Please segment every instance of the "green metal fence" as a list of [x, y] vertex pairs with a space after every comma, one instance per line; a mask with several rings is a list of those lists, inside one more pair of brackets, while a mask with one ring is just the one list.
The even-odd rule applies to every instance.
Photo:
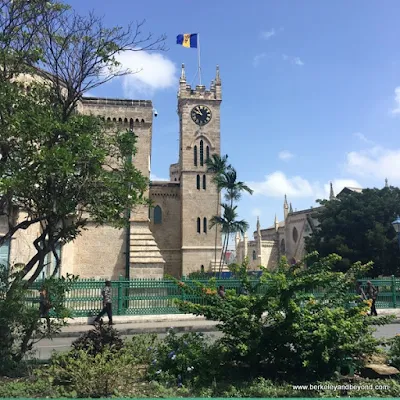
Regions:
[[[115, 315], [146, 315], [175, 314], [180, 312], [174, 303], [174, 299], [178, 299], [190, 301], [200, 304], [204, 304], [205, 298], [198, 296], [185, 294], [173, 281], [165, 279], [158, 280], [154, 279], [144, 279], [128, 280], [122, 278], [111, 282], [113, 307]], [[89, 279], [76, 281], [72, 289], [66, 296], [66, 307], [72, 310], [75, 317], [87, 317], [97, 315], [102, 306], [101, 290], [104, 286], [104, 281]], [[397, 308], [400, 304], [400, 279], [391, 277], [371, 280], [372, 284], [380, 289], [376, 304], [378, 308]], [[239, 294], [241, 287], [241, 281], [237, 279], [220, 279], [216, 281], [216, 286], [222, 285], [227, 289], [235, 289]], [[37, 281], [30, 291], [27, 302], [34, 305], [39, 303], [39, 289], [42, 283]], [[185, 278], [181, 280], [188, 285], [194, 285], [195, 281]], [[323, 294], [317, 289], [312, 293], [317, 298]], [[260, 286], [258, 290], [261, 294], [265, 290], [265, 286]], [[250, 281], [254, 285], [258, 283], [258, 278]], [[206, 284], [208, 280], [195, 280], [199, 282]], [[364, 288], [368, 279], [362, 279]]]

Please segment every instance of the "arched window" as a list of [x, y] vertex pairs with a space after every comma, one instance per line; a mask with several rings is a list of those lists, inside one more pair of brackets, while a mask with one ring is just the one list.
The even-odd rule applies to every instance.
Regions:
[[130, 119], [129, 126], [130, 124], [130, 128], [129, 128], [132, 133], [133, 131], [134, 123], [133, 119]]
[[128, 121], [126, 117], [124, 120], [124, 124], [128, 124]]
[[254, 249], [252, 254], [253, 260], [256, 260], [257, 258], [256, 252]]
[[200, 142], [200, 166], [203, 166], [204, 164], [204, 144], [202, 139]]
[[194, 166], [197, 166], [197, 146], [194, 146]]
[[208, 161], [210, 159], [210, 155], [209, 146], [207, 146], [206, 149], [206, 160]]
[[162, 211], [161, 207], [157, 205], [154, 209], [154, 224], [161, 224], [162, 222]]
[[284, 255], [285, 253], [285, 239], [282, 239], [280, 245], [280, 249], [281, 255]]
[[197, 182], [197, 189], [200, 190], [200, 175], [197, 175], [197, 180], [196, 178]]
[[205, 271], [204, 265], [201, 265], [200, 271], [202, 272], [200, 273], [204, 273]]
[[296, 243], [298, 239], [298, 232], [296, 227], [294, 227], [293, 230], [292, 235], [294, 243]]
[[201, 220], [198, 216], [197, 221], [197, 233], [201, 233]]
[[206, 175], [203, 175], [203, 189], [206, 190]]
[[206, 233], [207, 233], [207, 219], [205, 216], [203, 219], [203, 232]]

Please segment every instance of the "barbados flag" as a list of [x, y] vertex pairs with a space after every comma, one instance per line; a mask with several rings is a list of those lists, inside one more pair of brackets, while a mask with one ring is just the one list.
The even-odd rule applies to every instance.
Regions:
[[197, 48], [198, 46], [198, 35], [197, 33], [195, 34], [179, 34], [177, 37], [177, 44], [187, 48]]

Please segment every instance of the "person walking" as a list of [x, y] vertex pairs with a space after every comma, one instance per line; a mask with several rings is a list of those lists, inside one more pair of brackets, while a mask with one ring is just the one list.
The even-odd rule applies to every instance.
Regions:
[[39, 307], [40, 314], [40, 318], [45, 318], [46, 320], [47, 328], [49, 332], [50, 330], [50, 321], [49, 312], [52, 307], [50, 302], [49, 295], [45, 287], [43, 285], [40, 290]]
[[224, 286], [220, 285], [218, 289], [218, 295], [223, 299], [225, 299], [226, 295], [225, 293], [225, 289]]
[[109, 321], [109, 325], [113, 325], [112, 316], [112, 300], [111, 281], [106, 279], [104, 288], [103, 288], [101, 293], [103, 298], [103, 308], [94, 321], [94, 325], [95, 324], [99, 323], [102, 316], [106, 314], [107, 314]]
[[369, 282], [368, 280], [367, 285], [366, 293], [369, 300], [372, 300], [371, 309], [371, 316], [377, 316], [376, 304], [376, 300], [378, 295], [378, 288], [374, 287], [370, 281]]
[[367, 297], [362, 287], [362, 283], [359, 281], [357, 281], [356, 286], [356, 293], [359, 297], [361, 301], [367, 300]]

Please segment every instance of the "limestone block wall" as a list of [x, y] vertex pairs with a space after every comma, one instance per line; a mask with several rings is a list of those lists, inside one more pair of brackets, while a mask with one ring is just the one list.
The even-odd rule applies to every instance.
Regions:
[[[214, 250], [214, 246], [207, 247], [203, 246], [195, 247], [190, 246], [192, 247], [182, 249], [182, 269], [183, 267], [182, 275], [187, 276], [193, 272], [200, 272], [203, 265], [206, 272], [209, 269], [210, 265], [214, 260], [215, 255]], [[217, 262], [219, 262], [219, 258], [217, 258]]]
[[276, 268], [278, 263], [278, 246], [276, 241], [263, 241], [262, 244], [261, 253], [262, 257], [262, 261], [261, 265], [269, 269], [270, 270], [272, 270]]
[[96, 226], [90, 222], [87, 230], [83, 231], [81, 235], [76, 238], [73, 248], [74, 252], [74, 259], [73, 274], [78, 275], [82, 278], [117, 279], [120, 275], [125, 276], [126, 260], [126, 245], [127, 233], [126, 229], [116, 229], [110, 226]]
[[165, 261], [164, 273], [178, 277], [182, 275], [181, 266], [182, 261], [181, 252], [181, 209], [180, 188], [178, 182], [152, 182], [150, 189], [150, 198], [153, 202], [155, 207], [157, 206], [161, 208], [161, 223], [155, 223], [154, 216], [154, 207], [150, 211], [150, 228], [159, 247], [161, 253]]

